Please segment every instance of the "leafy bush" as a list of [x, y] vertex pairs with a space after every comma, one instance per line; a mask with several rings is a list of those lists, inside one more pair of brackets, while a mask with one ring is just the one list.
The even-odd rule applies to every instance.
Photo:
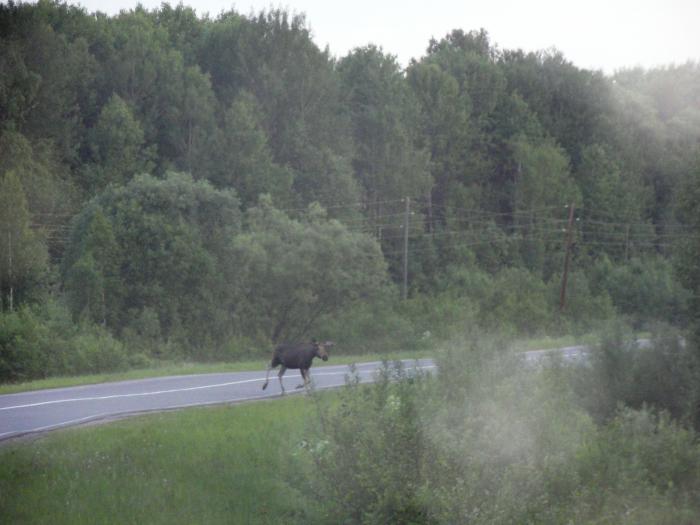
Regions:
[[697, 395], [698, 374], [700, 370], [692, 346], [686, 344], [678, 331], [663, 325], [657, 325], [651, 340], [638, 343], [635, 336], [625, 324], [612, 323], [604, 335], [600, 344], [591, 349], [587, 363], [568, 370], [580, 404], [600, 422], [614, 416], [619, 405], [640, 409], [646, 406], [669, 412], [674, 418], [691, 420]]
[[148, 358], [138, 351], [128, 352], [123, 344], [114, 338], [102, 327], [90, 324], [73, 324], [70, 314], [61, 304], [49, 302], [41, 307], [25, 308], [0, 315], [0, 381], [22, 381], [58, 375], [68, 375], [117, 371], [136, 366], [149, 364]]
[[331, 523], [358, 523], [373, 524], [396, 523], [424, 523], [428, 513], [419, 495], [422, 469], [425, 465], [422, 430], [418, 413], [421, 407], [420, 396], [426, 385], [421, 377], [409, 377], [401, 367], [391, 369], [386, 363], [376, 384], [367, 387], [359, 385], [359, 376], [353, 376], [341, 392], [338, 404], [329, 406], [317, 399], [320, 418], [318, 431], [300, 445], [313, 463], [315, 475], [310, 481], [313, 491], [324, 494]]
[[697, 434], [675, 421], [668, 412], [627, 408], [616, 409], [609, 419], [598, 424], [579, 406], [569, 371], [555, 361], [544, 367], [524, 368], [518, 357], [497, 349], [502, 347], [499, 340], [476, 336], [456, 343], [439, 358], [437, 377], [407, 374], [406, 370], [385, 368], [375, 384], [360, 385], [356, 376], [350, 378], [347, 387], [334, 398], [316, 397], [317, 416], [297, 455], [305, 461], [309, 493], [322, 495], [328, 523], [473, 523], [477, 524], [522, 523], [692, 523], [700, 517], [700, 450]]
[[24, 307], [17, 311], [0, 314], [0, 381], [15, 381], [43, 377], [49, 373], [48, 359], [45, 344], [49, 336], [47, 327], [41, 323], [29, 308]]
[[547, 302], [546, 286], [540, 278], [525, 269], [519, 268], [509, 268], [502, 271], [494, 278], [493, 291], [481, 306], [480, 317], [484, 326], [488, 329], [492, 330], [498, 327], [506, 330], [509, 326], [515, 333], [526, 334], [532, 334], [540, 332], [549, 326], [552, 315], [552, 311]]
[[338, 314], [333, 316], [325, 316], [319, 320], [317, 330], [320, 339], [331, 339], [337, 342], [342, 347], [344, 352], [361, 354], [375, 352], [380, 354], [394, 351], [416, 349], [420, 343], [421, 337], [416, 328], [406, 316], [402, 314], [397, 306], [398, 296], [397, 291], [388, 288], [380, 292], [375, 300], [358, 302], [346, 308]]
[[593, 288], [601, 292], [607, 292], [618, 311], [632, 319], [636, 328], [641, 328], [659, 320], [679, 325], [685, 318], [689, 296], [688, 291], [684, 289], [675, 276], [671, 262], [659, 257], [650, 257], [645, 259], [635, 258], [624, 264], [614, 265], [605, 257], [595, 264], [591, 271]]
[[610, 297], [606, 291], [595, 293], [591, 288], [586, 274], [581, 271], [574, 271], [569, 274], [567, 281], [566, 299], [564, 311], [559, 313], [560, 303], [561, 283], [562, 275], [556, 274], [548, 281], [548, 299], [551, 310], [557, 312], [558, 322], [552, 328], [556, 333], [563, 334], [588, 332], [600, 326], [601, 322], [615, 318], [615, 310]]

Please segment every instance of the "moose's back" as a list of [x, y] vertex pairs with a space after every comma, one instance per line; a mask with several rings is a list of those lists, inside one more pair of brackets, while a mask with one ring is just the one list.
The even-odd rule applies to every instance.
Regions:
[[295, 369], [302, 368], [306, 369], [310, 368], [311, 363], [315, 355], [316, 349], [313, 343], [284, 343], [277, 346], [274, 352], [274, 356], [273, 360], [288, 368]]

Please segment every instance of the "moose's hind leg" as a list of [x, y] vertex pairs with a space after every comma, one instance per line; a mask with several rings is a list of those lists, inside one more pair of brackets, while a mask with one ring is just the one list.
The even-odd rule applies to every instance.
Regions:
[[284, 365], [282, 365], [278, 374], [278, 376], [282, 393], [284, 395], [285, 391], [283, 384], [283, 376], [285, 373], [287, 369]]

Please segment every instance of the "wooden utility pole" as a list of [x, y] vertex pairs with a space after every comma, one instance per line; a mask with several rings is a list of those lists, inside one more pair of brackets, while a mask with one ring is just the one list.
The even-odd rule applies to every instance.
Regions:
[[8, 231], [8, 270], [9, 292], [9, 311], [12, 312], [13, 310], [13, 294], [14, 290], [13, 275], [13, 271], [12, 264], [13, 266], [12, 253], [12, 236], [11, 231]]
[[564, 310], [566, 303], [566, 291], [570, 261], [573, 238], [574, 209], [575, 207], [573, 202], [569, 207], [569, 213], [566, 238], [566, 245], [565, 260], [560, 295], [560, 311]]
[[403, 281], [402, 296], [405, 301], [407, 299], [408, 277], [408, 249], [409, 227], [410, 203], [410, 197], [405, 197], [405, 211], [403, 227], [404, 231], [404, 243], [403, 266]]

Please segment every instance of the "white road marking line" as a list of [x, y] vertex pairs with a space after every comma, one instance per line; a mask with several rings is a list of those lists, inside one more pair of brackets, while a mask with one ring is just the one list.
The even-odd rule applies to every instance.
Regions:
[[[209, 385], [204, 385], [193, 387], [127, 394], [117, 394], [113, 395], [53, 400], [6, 407], [0, 407], [0, 411], [51, 405], [65, 403], [70, 403], [88, 401], [96, 401], [123, 398], [141, 397], [155, 395], [160, 395], [180, 392], [184, 392], [208, 389], [220, 388], [224, 387], [255, 382], [264, 381], [265, 377], [256, 378]], [[345, 375], [349, 373], [349, 370], [339, 372], [317, 372], [312, 376], [324, 376]], [[412, 367], [417, 369], [431, 368], [435, 368], [435, 365], [423, 365], [425, 366]], [[367, 373], [375, 370], [358, 370], [359, 373]]]

